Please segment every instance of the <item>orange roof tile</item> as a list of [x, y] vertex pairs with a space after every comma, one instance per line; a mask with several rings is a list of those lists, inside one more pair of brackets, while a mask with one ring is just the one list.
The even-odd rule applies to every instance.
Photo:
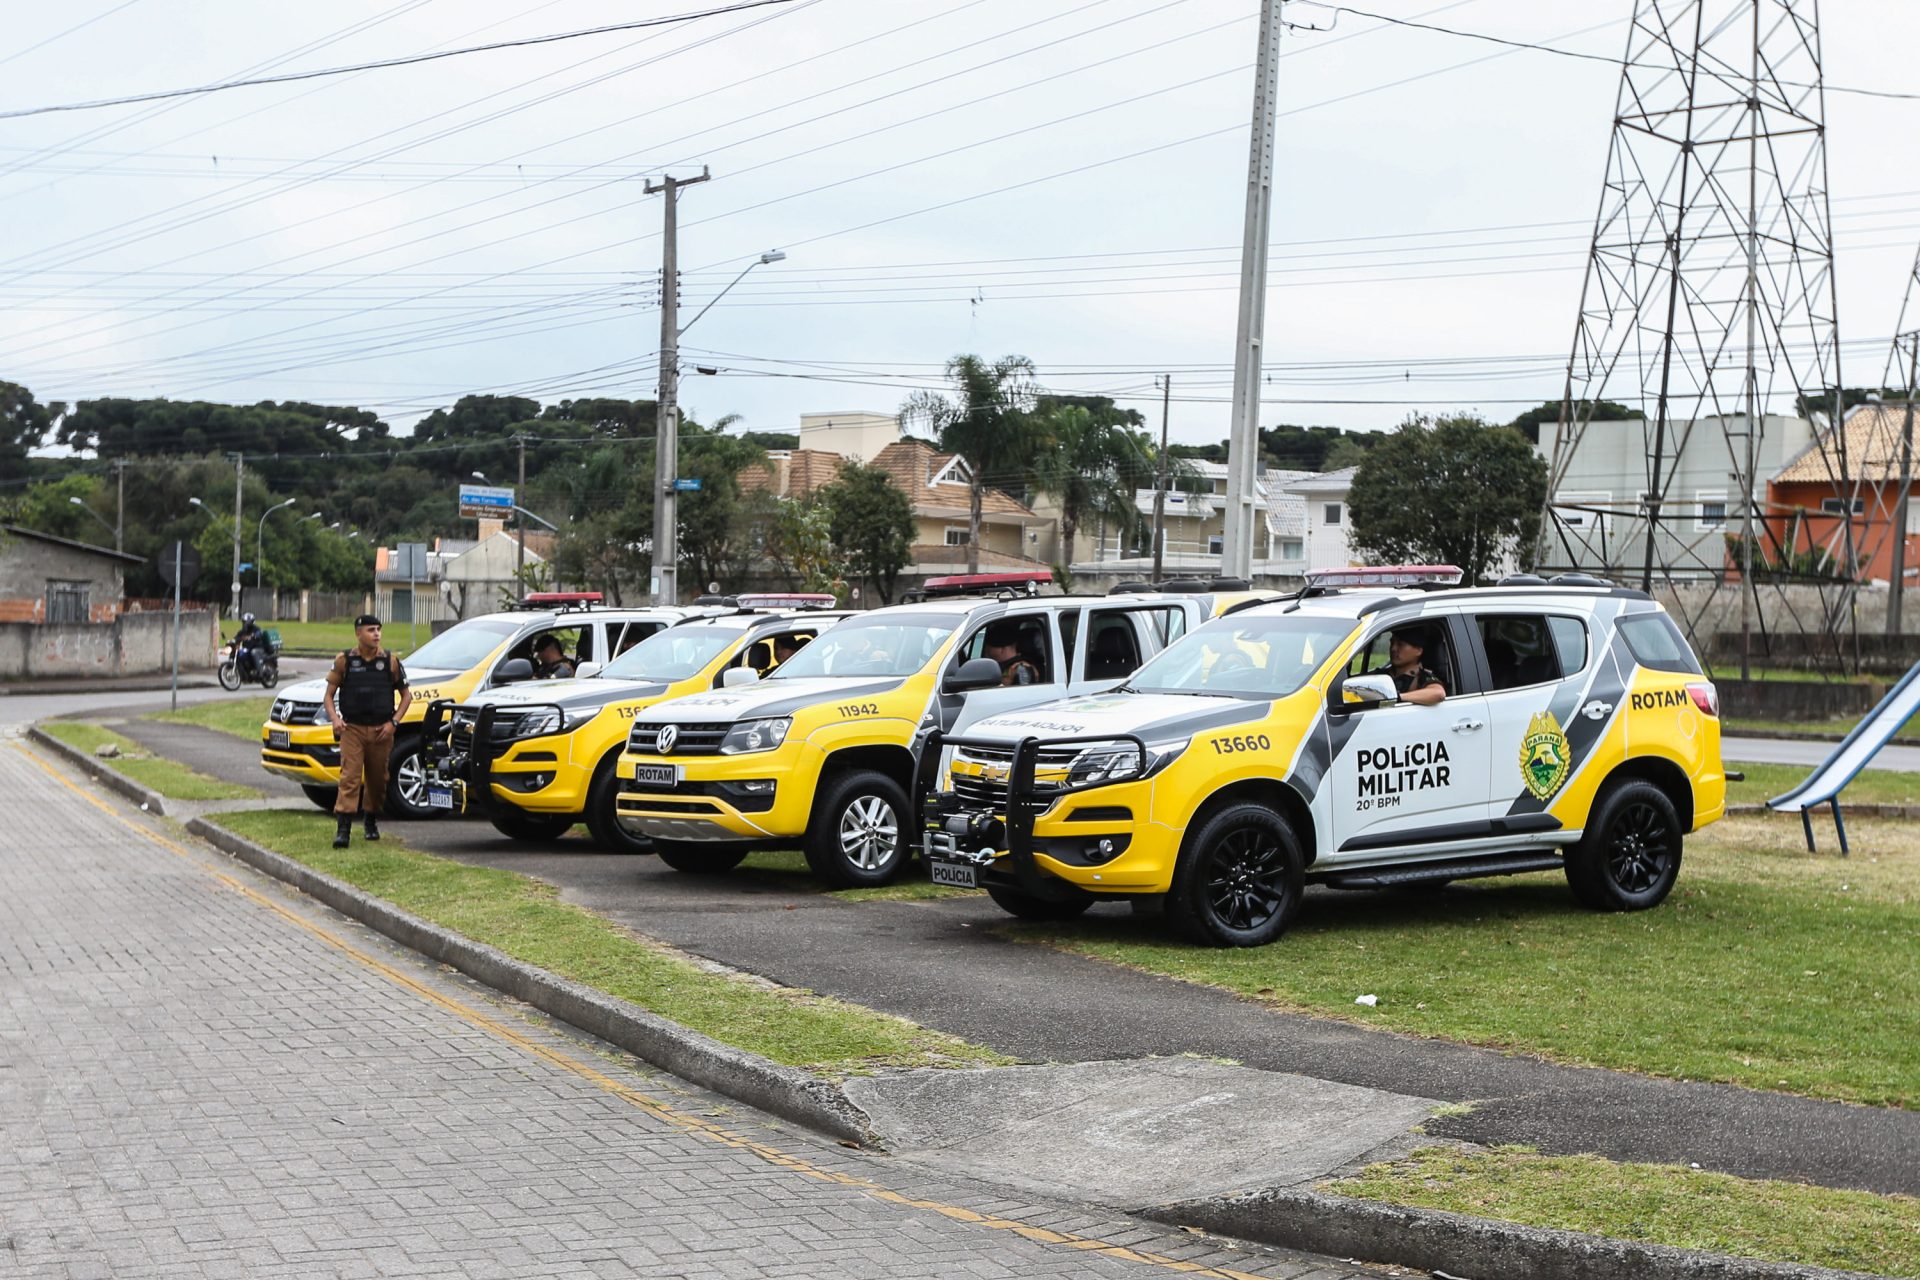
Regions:
[[[953, 462], [954, 455], [938, 451], [929, 441], [904, 439], [887, 445], [875, 456], [872, 465], [886, 471], [909, 500], [917, 514], [966, 513], [969, 509], [968, 485], [956, 470], [954, 477], [937, 485], [931, 481]], [[1034, 516], [1031, 509], [1000, 489], [988, 487], [983, 493], [982, 515]]]
[[[1773, 483], [1826, 483], [1832, 481], [1897, 481], [1900, 473], [1903, 433], [1908, 405], [1902, 403], [1859, 406], [1846, 416], [1840, 433], [1825, 433], [1774, 476]], [[1916, 407], [1916, 424], [1920, 426], [1920, 407]], [[1842, 443], [1846, 452], [1844, 466], [1841, 457]]]

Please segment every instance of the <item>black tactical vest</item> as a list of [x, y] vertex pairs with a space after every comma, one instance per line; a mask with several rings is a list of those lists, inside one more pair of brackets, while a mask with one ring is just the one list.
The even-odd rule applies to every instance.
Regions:
[[396, 705], [393, 660], [389, 652], [383, 649], [372, 659], [365, 658], [356, 650], [347, 651], [345, 672], [336, 695], [336, 705], [343, 719], [350, 724], [379, 725], [392, 719]]

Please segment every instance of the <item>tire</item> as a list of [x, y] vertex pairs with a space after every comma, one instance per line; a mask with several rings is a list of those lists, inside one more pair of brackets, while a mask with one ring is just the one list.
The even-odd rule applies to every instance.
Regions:
[[1664, 790], [1644, 780], [1627, 780], [1606, 789], [1595, 806], [1593, 816], [1580, 841], [1566, 854], [1565, 873], [1574, 896], [1583, 906], [1602, 911], [1634, 911], [1652, 908], [1667, 898], [1677, 878], [1682, 858], [1682, 829], [1675, 806]]
[[235, 659], [226, 659], [221, 662], [217, 670], [217, 679], [222, 688], [228, 691], [236, 691], [241, 687], [242, 681]]
[[546, 842], [558, 839], [575, 825], [577, 819], [568, 815], [542, 815], [515, 812], [493, 814], [489, 819], [494, 828], [502, 834], [517, 841], [534, 842]]
[[265, 689], [272, 689], [277, 685], [279, 678], [277, 659], [268, 659], [261, 665], [259, 682]]
[[678, 871], [690, 874], [717, 876], [730, 872], [750, 852], [746, 846], [737, 844], [681, 842], [654, 840], [653, 850], [666, 865]]
[[1085, 912], [1094, 902], [1094, 895], [1076, 890], [1059, 897], [1041, 897], [1013, 888], [990, 884], [987, 888], [988, 896], [1005, 911], [1018, 918], [1037, 921], [1061, 921], [1076, 918]]
[[387, 810], [392, 816], [410, 820], [423, 820], [446, 814], [448, 810], [428, 808], [426, 804], [426, 773], [421, 754], [421, 740], [416, 734], [394, 742], [389, 759]]
[[337, 803], [338, 789], [334, 787], [302, 784], [301, 789], [308, 799], [321, 810], [331, 812]]
[[616, 753], [604, 760], [596, 770], [588, 792], [584, 817], [594, 841], [602, 848], [611, 853], [632, 855], [650, 854], [655, 851], [652, 839], [628, 832], [617, 820], [617, 800], [620, 793]]
[[1175, 930], [1190, 940], [1204, 945], [1249, 947], [1269, 944], [1283, 934], [1298, 912], [1304, 893], [1304, 856], [1290, 825], [1279, 815], [1260, 804], [1245, 802], [1230, 804], [1216, 812], [1190, 834], [1165, 901], [1165, 915]]
[[897, 878], [911, 859], [906, 826], [912, 811], [902, 787], [886, 775], [872, 770], [855, 770], [832, 780], [817, 804], [804, 843], [805, 856], [814, 874], [834, 888], [870, 887], [886, 884]]

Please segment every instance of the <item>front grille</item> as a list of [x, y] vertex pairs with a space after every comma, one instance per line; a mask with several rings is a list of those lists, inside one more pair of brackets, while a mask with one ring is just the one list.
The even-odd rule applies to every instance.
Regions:
[[[449, 730], [451, 744], [456, 750], [465, 751], [470, 750], [479, 713], [470, 709], [458, 708], [452, 714]], [[517, 736], [517, 729], [525, 716], [509, 714], [495, 718], [492, 724], [489, 737], [492, 742], [508, 741]]]
[[964, 803], [983, 807], [996, 812], [1004, 808], [1008, 797], [1008, 784], [1004, 781], [994, 781], [970, 775], [955, 774], [951, 776], [953, 794]]
[[629, 734], [628, 751], [644, 755], [717, 755], [721, 743], [730, 729], [734, 727], [730, 722], [718, 723], [692, 723], [675, 725], [676, 735], [670, 752], [661, 752], [659, 744], [660, 736], [665, 724], [636, 723]]
[[278, 698], [272, 704], [269, 717], [272, 722], [292, 726], [320, 724], [324, 722], [323, 704], [316, 702], [305, 702], [287, 698]]

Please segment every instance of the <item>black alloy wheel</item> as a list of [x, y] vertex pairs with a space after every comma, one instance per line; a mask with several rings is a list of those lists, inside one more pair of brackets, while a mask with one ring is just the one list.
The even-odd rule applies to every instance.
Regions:
[[1613, 911], [1645, 910], [1666, 899], [1676, 881], [1682, 858], [1682, 829], [1674, 802], [1661, 788], [1643, 780], [1628, 780], [1602, 793], [1583, 838], [1567, 855], [1565, 874], [1576, 898], [1591, 909]]
[[1196, 942], [1218, 946], [1259, 946], [1279, 938], [1297, 913], [1304, 894], [1304, 861], [1297, 838], [1283, 817], [1260, 804], [1243, 801], [1218, 810], [1191, 833], [1166, 900], [1165, 913], [1178, 930]]

